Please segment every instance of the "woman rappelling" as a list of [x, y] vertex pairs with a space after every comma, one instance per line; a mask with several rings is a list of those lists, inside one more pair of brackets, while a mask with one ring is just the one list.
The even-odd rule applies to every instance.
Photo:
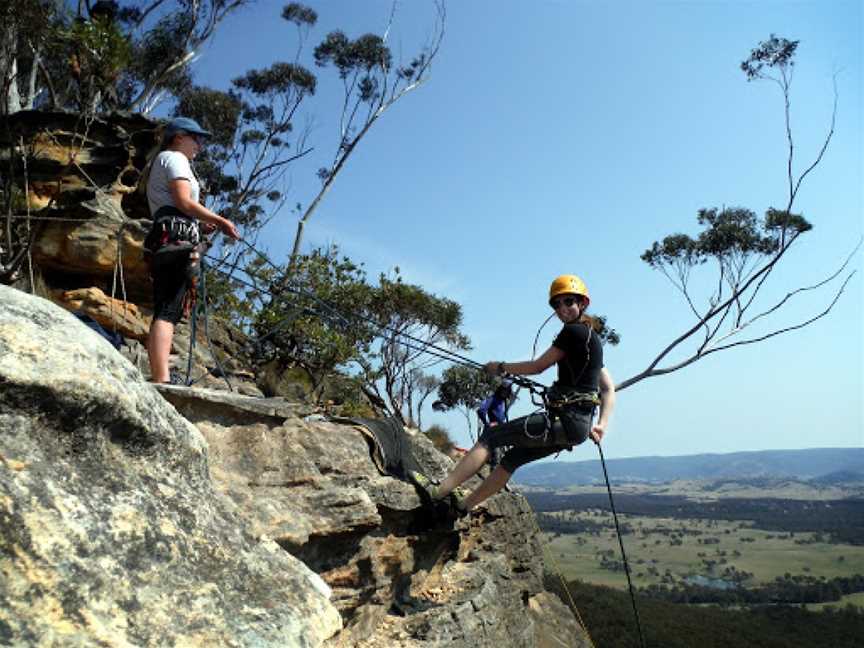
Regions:
[[[520, 466], [583, 443], [590, 436], [595, 443], [600, 443], [607, 429], [615, 404], [615, 391], [613, 379], [603, 363], [603, 348], [593, 322], [585, 313], [591, 299], [584, 281], [574, 275], [561, 275], [551, 283], [548, 302], [564, 325], [550, 347], [539, 357], [533, 360], [516, 362], [488, 362], [483, 368], [492, 375], [528, 376], [538, 374], [557, 363], [558, 377], [546, 396], [546, 408], [527, 416], [484, 429], [477, 442], [443, 481], [437, 485], [424, 475], [414, 472], [409, 477], [434, 501], [450, 496], [457, 513], [464, 514], [503, 488]], [[509, 447], [501, 461], [474, 491], [464, 497], [456, 488], [476, 474], [488, 460], [492, 452], [498, 447]], [[592, 421], [597, 404], [600, 408], [597, 422]]]

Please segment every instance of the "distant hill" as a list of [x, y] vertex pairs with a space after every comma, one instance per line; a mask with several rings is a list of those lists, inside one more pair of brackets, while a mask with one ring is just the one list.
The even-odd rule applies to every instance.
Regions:
[[[864, 479], [864, 448], [819, 448], [800, 450], [778, 450], [664, 457], [644, 457], [606, 460], [610, 480], [617, 482], [636, 482], [659, 483], [678, 480], [763, 479], [781, 479], [812, 480], [822, 484], [838, 483], [842, 481], [859, 481]], [[520, 484], [550, 488], [561, 488], [573, 485], [584, 485], [602, 482], [604, 478], [599, 460], [574, 462], [553, 462], [524, 465], [515, 476], [515, 481]]]
[[860, 470], [839, 470], [812, 479], [811, 481], [815, 484], [823, 485], [827, 486], [854, 483], [864, 483], [864, 471]]

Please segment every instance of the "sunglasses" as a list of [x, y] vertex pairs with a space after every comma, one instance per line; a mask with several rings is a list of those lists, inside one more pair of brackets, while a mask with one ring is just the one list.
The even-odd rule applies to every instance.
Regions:
[[559, 309], [562, 305], [567, 307], [571, 307], [575, 304], [580, 304], [582, 300], [578, 297], [563, 297], [550, 300], [550, 306], [555, 310]]

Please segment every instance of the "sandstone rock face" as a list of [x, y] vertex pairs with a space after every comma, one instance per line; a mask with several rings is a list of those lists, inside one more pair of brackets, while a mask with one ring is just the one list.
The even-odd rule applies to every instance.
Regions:
[[149, 153], [158, 145], [158, 123], [143, 116], [135, 114], [112, 113], [88, 119], [75, 112], [21, 111], [8, 117], [8, 129], [0, 133], [0, 159], [11, 160], [16, 177], [23, 178], [25, 169], [24, 158], [28, 158], [26, 168], [29, 188], [28, 203], [34, 211], [51, 205], [65, 210], [80, 205], [86, 210], [88, 201], [100, 196], [112, 198], [119, 207], [122, 200], [124, 209], [115, 213], [115, 219], [122, 219], [122, 211], [134, 218], [147, 217], [143, 201], [134, 197], [135, 189]]
[[63, 310], [46, 301], [0, 286], [0, 645], [29, 646], [317, 646], [340, 630], [341, 620], [320, 577], [272, 541], [251, 535], [231, 504], [214, 490], [209, 476], [207, 443], [196, 428], [178, 414], [110, 345]]
[[140, 115], [109, 114], [88, 120], [78, 114], [62, 112], [22, 111], [9, 117], [9, 128], [0, 134], [0, 160], [11, 165], [16, 179], [27, 180], [27, 201], [35, 234], [31, 255], [51, 287], [66, 289], [94, 286], [107, 290], [118, 259], [122, 264], [128, 291], [135, 301], [149, 302], [149, 279], [142, 252], [142, 244], [150, 223], [144, 194], [136, 190], [149, 154], [156, 151], [160, 130], [158, 123]]
[[118, 299], [113, 299], [97, 288], [83, 288], [63, 292], [58, 295], [58, 303], [68, 310], [81, 312], [88, 315], [108, 330], [112, 330], [116, 326], [118, 332], [125, 337], [139, 340], [146, 340], [149, 328], [149, 323], [135, 304]]
[[[410, 484], [382, 473], [371, 451], [374, 439], [363, 427], [323, 420], [306, 405], [206, 390], [151, 385], [109, 345], [62, 310], [42, 300], [0, 287], [0, 644], [31, 646], [325, 646], [329, 648], [404, 648], [426, 646], [534, 648], [583, 645], [586, 637], [565, 605], [543, 589], [542, 553], [535, 519], [524, 497], [504, 491], [466, 519], [454, 519], [444, 506], [426, 506]], [[441, 479], [454, 464], [417, 432], [405, 441], [425, 472]]]
[[[152, 302], [149, 272], [143, 258], [143, 242], [149, 227], [149, 221], [115, 221], [103, 214], [95, 214], [93, 219], [79, 223], [62, 221], [44, 224], [33, 246], [33, 259], [42, 269], [49, 282], [65, 287], [71, 282], [81, 286], [100, 285], [107, 288], [114, 282], [115, 266], [119, 258], [122, 265], [124, 285], [128, 297], [144, 303]], [[117, 279], [117, 297], [121, 288]]]
[[[333, 590], [333, 601], [342, 614], [346, 628], [326, 643], [332, 647], [487, 646], [501, 647], [578, 646], [586, 637], [565, 605], [542, 588], [542, 552], [535, 517], [523, 497], [512, 493], [500, 493], [475, 515], [456, 521], [444, 511], [426, 508], [411, 485], [381, 473], [370, 455], [370, 436], [360, 428], [302, 417], [302, 410], [287, 411], [280, 399], [232, 399], [230, 410], [226, 409], [228, 396], [203, 391], [160, 387], [164, 395], [200, 430], [211, 446], [211, 471], [217, 488], [235, 503], [253, 536], [270, 538], [320, 574]], [[440, 454], [422, 434], [411, 437], [412, 452], [430, 476], [441, 479], [452, 466], [451, 460]]]

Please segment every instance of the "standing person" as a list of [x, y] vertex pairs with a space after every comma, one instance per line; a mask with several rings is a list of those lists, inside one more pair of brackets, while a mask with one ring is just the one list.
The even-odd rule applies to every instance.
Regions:
[[[582, 443], [590, 436], [595, 443], [600, 444], [608, 425], [615, 405], [614, 381], [603, 363], [603, 347], [592, 320], [584, 314], [591, 300], [583, 280], [574, 275], [561, 275], [552, 282], [549, 292], [549, 303], [564, 326], [549, 348], [537, 359], [518, 362], [488, 362], [484, 368], [490, 374], [532, 375], [541, 373], [552, 365], [557, 363], [558, 377], [548, 392], [549, 408], [496, 426], [487, 426], [476, 443], [440, 485], [435, 485], [424, 475], [412, 472], [409, 477], [435, 501], [453, 494], [456, 511], [462, 515], [504, 487], [518, 467]], [[512, 446], [505, 454], [501, 462], [475, 490], [464, 498], [455, 491], [458, 486], [478, 472], [488, 459], [492, 450], [502, 446]], [[594, 408], [599, 401], [598, 420], [593, 424]]]
[[[478, 417], [484, 429], [488, 426], [495, 426], [508, 420], [508, 411], [509, 402], [512, 396], [512, 381], [505, 378], [492, 394], [483, 401], [477, 410]], [[488, 462], [492, 468], [500, 464], [505, 449], [500, 447], [492, 451]]]
[[154, 309], [147, 344], [152, 382], [163, 383], [170, 382], [169, 359], [175, 326], [183, 316], [186, 296], [192, 284], [192, 273], [189, 266], [198, 263], [199, 255], [197, 247], [200, 241], [199, 221], [204, 221], [207, 232], [219, 229], [235, 241], [241, 237], [232, 222], [208, 209], [199, 202], [200, 186], [190, 164], [198, 154], [210, 134], [191, 118], [179, 117], [169, 121], [164, 132], [162, 150], [151, 163], [146, 189], [153, 225], [144, 246], [153, 254], [151, 266]]
[[481, 403], [477, 410], [478, 417], [484, 426], [493, 425], [506, 422], [508, 417], [507, 410], [508, 402], [512, 395], [512, 381], [504, 379], [494, 392]]

